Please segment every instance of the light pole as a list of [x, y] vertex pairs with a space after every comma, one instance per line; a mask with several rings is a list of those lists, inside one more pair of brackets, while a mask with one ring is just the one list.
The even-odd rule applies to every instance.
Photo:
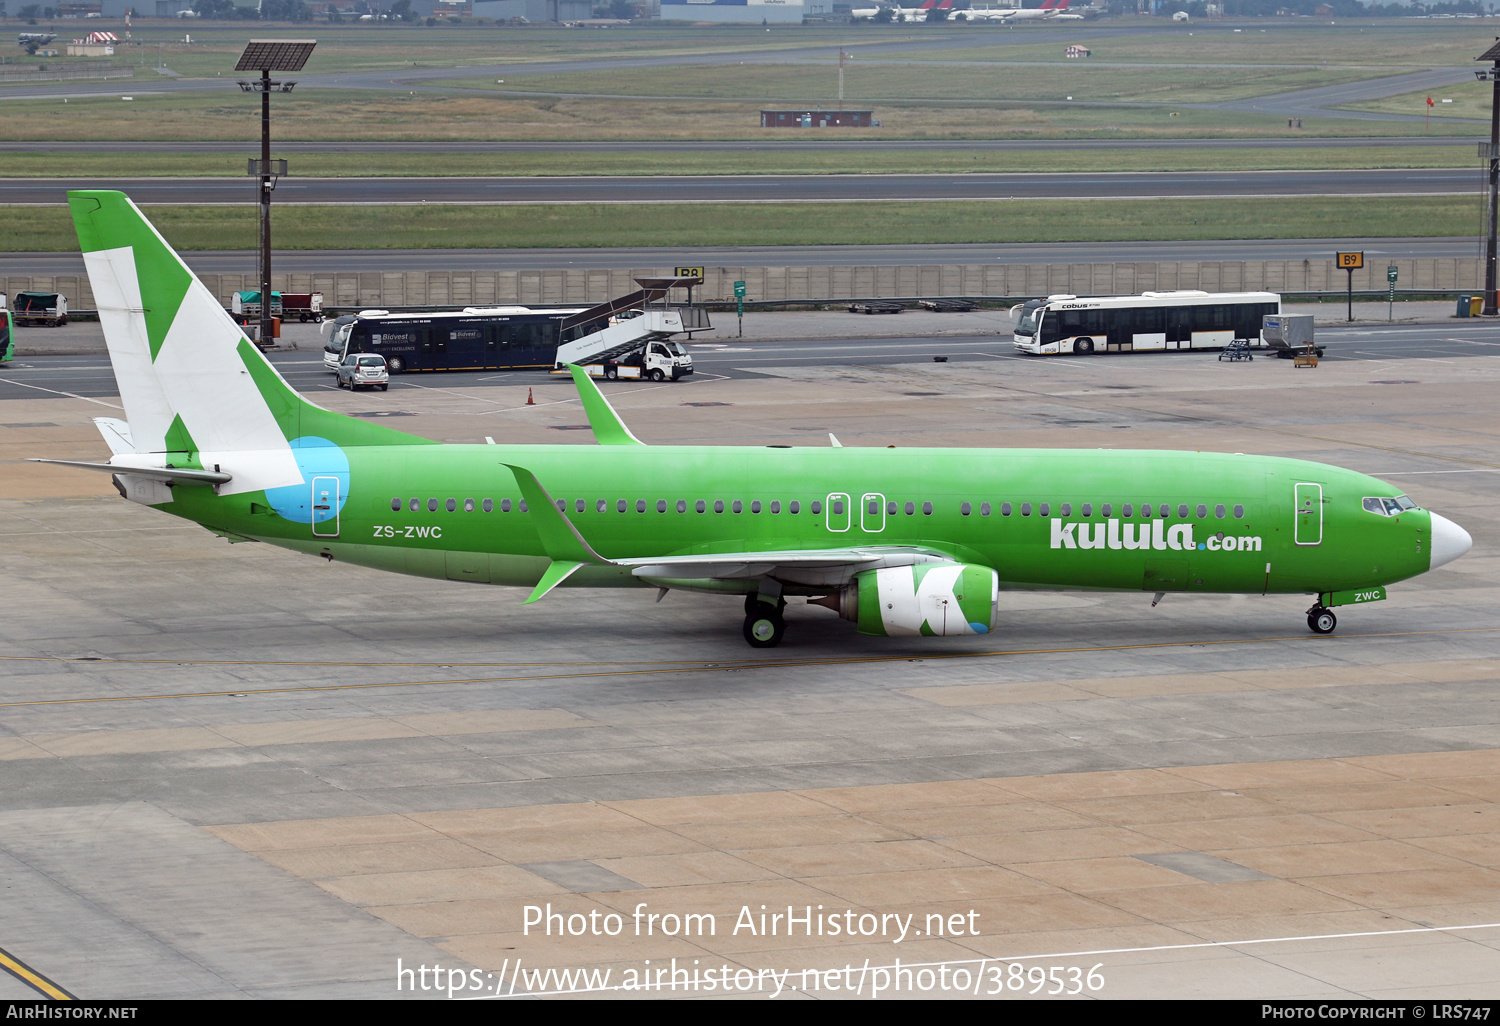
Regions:
[[301, 71], [316, 44], [316, 40], [250, 40], [237, 63], [235, 71], [260, 71], [260, 79], [238, 82], [242, 91], [261, 94], [261, 157], [248, 160], [248, 173], [258, 179], [258, 198], [260, 209], [259, 271], [261, 308], [259, 344], [264, 347], [272, 344], [273, 323], [271, 279], [270, 202], [276, 179], [287, 174], [287, 161], [280, 160], [273, 163], [270, 157], [270, 96], [273, 91], [291, 92], [296, 82], [272, 82], [269, 75], [273, 71]]
[[1488, 198], [1484, 296], [1482, 306], [1482, 315], [1496, 315], [1498, 311], [1496, 302], [1497, 226], [1497, 202], [1500, 198], [1500, 36], [1497, 42], [1475, 60], [1494, 62], [1493, 67], [1475, 71], [1479, 81], [1490, 80], [1493, 84], [1490, 137], [1488, 144], [1479, 144], [1480, 156], [1488, 160]]

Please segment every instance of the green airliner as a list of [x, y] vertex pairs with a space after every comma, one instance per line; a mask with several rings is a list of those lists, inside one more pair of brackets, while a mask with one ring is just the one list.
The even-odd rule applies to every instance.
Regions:
[[1307, 619], [1313, 632], [1333, 631], [1335, 606], [1384, 599], [1385, 586], [1447, 563], [1471, 548], [1466, 531], [1373, 477], [1313, 462], [1248, 455], [1163, 451], [647, 446], [633, 436], [586, 373], [572, 371], [598, 447], [440, 444], [319, 408], [288, 385], [127, 197], [117, 191], [77, 191], [68, 198], [128, 420], [97, 419], [113, 454], [107, 462], [47, 461], [108, 471], [125, 497], [193, 521], [233, 541], [258, 541], [379, 569], [458, 581], [528, 587], [532, 603], [559, 587], [647, 587], [744, 596], [746, 640], [759, 648], [780, 643], [787, 596], [801, 596], [833, 610], [869, 635], [983, 635], [996, 625], [1000, 589], [1075, 589], [1173, 593], [1315, 594]]

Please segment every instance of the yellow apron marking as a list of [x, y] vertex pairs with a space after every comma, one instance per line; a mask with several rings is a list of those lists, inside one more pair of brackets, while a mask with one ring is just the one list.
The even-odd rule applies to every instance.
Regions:
[[55, 1000], [76, 1000], [75, 996], [0, 948], [0, 968], [40, 993]]

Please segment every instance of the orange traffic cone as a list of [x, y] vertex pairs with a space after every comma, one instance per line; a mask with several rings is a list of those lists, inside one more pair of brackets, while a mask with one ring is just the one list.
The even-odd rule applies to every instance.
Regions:
[[532, 389], [528, 387], [528, 397], [525, 405], [535, 405], [534, 399], [532, 393]]

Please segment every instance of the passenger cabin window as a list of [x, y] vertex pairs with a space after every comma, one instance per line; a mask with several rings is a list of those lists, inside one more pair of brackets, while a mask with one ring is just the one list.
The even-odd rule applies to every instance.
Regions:
[[1093, 515], [1092, 510], [1092, 503], [1083, 503], [1081, 507], [1081, 514], [1085, 517], [1090, 517]]
[[502, 513], [509, 513], [512, 509], [512, 501], [508, 498], [501, 499], [501, 509]]
[[391, 507], [393, 511], [398, 512], [402, 510], [403, 506], [402, 500], [399, 498], [393, 498]]
[[1226, 507], [1222, 504], [1215, 505], [1215, 518], [1221, 519], [1225, 517], [1226, 513]]
[[1021, 515], [1024, 517], [1028, 517], [1031, 515], [1032, 509], [1031, 503], [1025, 501], [1021, 506]]
[[645, 513], [647, 506], [646, 500], [642, 499], [637, 499], [635, 507], [637, 513]]
[[915, 504], [912, 502], [906, 502], [904, 508], [905, 515], [915, 515]]
[[1045, 502], [1039, 504], [1038, 511], [1040, 516], [1045, 517], [1050, 516], [1050, 504]]
[[482, 507], [483, 512], [488, 513], [492, 512], [494, 508], [493, 499], [487, 498], [483, 500]]
[[1233, 507], [1233, 516], [1237, 519], [1242, 519], [1244, 516], [1244, 506], [1239, 504], [1238, 504]]
[[924, 502], [922, 505], [922, 511], [924, 515], [931, 515], [933, 511], [933, 506], [931, 502]]
[[1012, 505], [1008, 502], [1003, 502], [1001, 505], [1001, 515], [1005, 517], [1011, 516], [1012, 512]]
[[822, 505], [821, 501], [815, 500], [810, 503], [810, 510], [813, 515], [821, 514], [822, 510]]
[[656, 508], [658, 513], [663, 513], [667, 512], [668, 504], [666, 500], [658, 500]]
[[[972, 508], [970, 502], [962, 502], [960, 508], [961, 516], [971, 516]], [[872, 508], [871, 513], [876, 511]]]
[[685, 500], [678, 500], [676, 504], [676, 510], [679, 514], [687, 512], [687, 504]]
[[980, 504], [980, 516], [987, 517], [991, 515], [991, 504], [987, 502]]

